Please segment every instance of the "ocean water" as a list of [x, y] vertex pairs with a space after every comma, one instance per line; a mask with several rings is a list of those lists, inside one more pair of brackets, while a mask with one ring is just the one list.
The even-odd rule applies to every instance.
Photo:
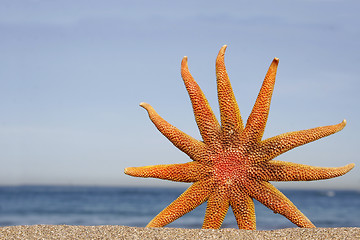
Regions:
[[[71, 187], [49, 186], [22, 186], [20, 187], [0, 187], [0, 226], [45, 224], [88, 225], [122, 225], [143, 227], [164, 208], [180, 195], [186, 189], [180, 188], [150, 188], [116, 187]], [[302, 190], [281, 190], [317, 227], [360, 227], [360, 191], [332, 191]], [[274, 213], [259, 203], [255, 201], [255, 206], [257, 222], [257, 229], [262, 230], [297, 227], [288, 220], [282, 216]], [[201, 228], [205, 212], [206, 204], [204, 204], [167, 226], [169, 227], [192, 228]], [[237, 228], [235, 219], [230, 208], [222, 226], [224, 228]]]

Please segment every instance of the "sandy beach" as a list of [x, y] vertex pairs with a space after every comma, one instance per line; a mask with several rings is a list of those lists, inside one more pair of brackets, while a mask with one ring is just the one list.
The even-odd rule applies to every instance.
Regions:
[[360, 239], [360, 228], [316, 228], [312, 229], [294, 228], [283, 229], [267, 231], [250, 231], [234, 229], [207, 230], [201, 229], [158, 228], [147, 228], [120, 226], [80, 226], [58, 225], [32, 225], [30, 226], [13, 226], [0, 228], [0, 239], [276, 239]]

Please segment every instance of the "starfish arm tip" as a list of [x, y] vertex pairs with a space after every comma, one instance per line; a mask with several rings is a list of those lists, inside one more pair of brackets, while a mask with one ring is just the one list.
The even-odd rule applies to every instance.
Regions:
[[142, 102], [138, 105], [144, 108], [145, 109], [147, 109], [150, 105], [148, 103]]
[[128, 175], [132, 175], [131, 174], [133, 171], [133, 167], [129, 167], [124, 169], [124, 173]]
[[188, 66], [187, 62], [188, 58], [187, 56], [184, 56], [181, 62], [181, 70], [183, 74], [183, 71], [187, 69], [188, 68], [187, 64]]
[[227, 45], [223, 45], [220, 50], [218, 54], [217, 60], [218, 62], [221, 58], [222, 60], [222, 62], [225, 54], [225, 51], [227, 47]]
[[338, 130], [336, 131], [340, 131], [346, 126], [347, 122], [345, 118], [343, 121], [336, 125], [337, 127], [338, 125]]
[[274, 71], [274, 72], [276, 76], [276, 72], [279, 62], [279, 58], [277, 58], [275, 57], [270, 65], [269, 70], [272, 69], [270, 70]]
[[351, 163], [347, 165], [349, 170], [349, 171], [355, 167], [355, 163]]

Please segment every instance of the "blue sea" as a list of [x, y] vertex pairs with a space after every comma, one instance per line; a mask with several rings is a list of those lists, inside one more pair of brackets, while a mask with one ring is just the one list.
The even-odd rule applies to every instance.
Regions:
[[[143, 227], [164, 208], [180, 195], [186, 189], [178, 188], [147, 188], [125, 187], [85, 187], [41, 186], [20, 186], [18, 187], [0, 187], [0, 226], [45, 224], [88, 225], [121, 225]], [[281, 190], [317, 227], [360, 227], [360, 192], [354, 191]], [[262, 230], [297, 227], [282, 216], [274, 213], [259, 203], [255, 201], [257, 224], [257, 229]], [[172, 223], [167, 227], [191, 228], [201, 228], [205, 212], [206, 204], [204, 204]], [[235, 219], [230, 208], [222, 226], [226, 228], [237, 228]]]

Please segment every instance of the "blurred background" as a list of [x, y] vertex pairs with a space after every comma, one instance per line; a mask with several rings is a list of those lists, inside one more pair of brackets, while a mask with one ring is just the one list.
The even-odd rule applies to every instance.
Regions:
[[358, 165], [351, 172], [340, 178], [310, 183], [277, 183], [280, 188], [360, 189], [358, 138], [360, 131], [359, 93], [360, 39], [359, 1], [314, 0], [302, 1], [263, 1], [259, 2], [243, 1], [165, 1], [45, 1], [41, 0], [23, 1], [0, 1], [0, 185], [171, 186], [187, 186], [180, 183], [172, 183], [160, 180], [131, 178], [123, 173], [124, 167], [186, 162], [190, 159], [177, 149], [155, 129], [145, 111], [137, 105], [143, 101], [150, 103], [164, 119], [188, 134], [200, 139], [190, 103], [180, 75], [180, 63], [183, 56], [188, 56], [190, 70], [207, 97], [214, 111], [218, 115], [215, 75], [215, 59], [221, 46], [228, 45], [225, 61], [232, 84], [243, 118], [247, 119], [255, 100], [268, 67], [274, 57], [281, 58], [265, 138], [286, 132], [339, 123], [345, 118], [348, 123], [344, 131], [293, 150], [279, 157], [278, 159], [317, 166], [341, 166], [353, 162]]
[[[360, 226], [360, 180], [358, 135], [360, 131], [359, 89], [360, 43], [360, 3], [356, 1], [319, 0], [287, 1], [137, 1], [94, 0], [60, 1], [33, 0], [25, 1], [2, 0], [0, 6], [0, 226], [27, 224], [69, 224], [84, 225], [117, 224], [143, 227], [160, 211], [178, 196], [189, 185], [153, 179], [132, 178], [123, 173], [124, 167], [188, 162], [189, 158], [177, 149], [159, 133], [148, 118], [146, 111], [137, 105], [141, 102], [148, 102], [169, 122], [193, 137], [200, 139], [189, 99], [180, 75], [180, 62], [184, 55], [188, 56], [189, 69], [207, 97], [215, 113], [219, 117], [215, 77], [215, 59], [221, 46], [228, 44], [225, 61], [242, 116], [246, 120], [252, 108], [269, 65], [274, 57], [281, 58], [268, 122], [264, 139], [286, 132], [339, 123], [345, 118], [348, 123], [345, 129], [336, 134], [295, 149], [282, 155], [277, 159], [316, 166], [335, 167], [354, 162], [356, 168], [344, 176], [326, 181], [275, 183], [318, 227]], [[294, 227], [288, 220], [255, 202], [259, 229]], [[168, 226], [177, 227], [201, 227], [205, 204]], [[230, 212], [224, 223], [224, 227], [238, 227]]]

